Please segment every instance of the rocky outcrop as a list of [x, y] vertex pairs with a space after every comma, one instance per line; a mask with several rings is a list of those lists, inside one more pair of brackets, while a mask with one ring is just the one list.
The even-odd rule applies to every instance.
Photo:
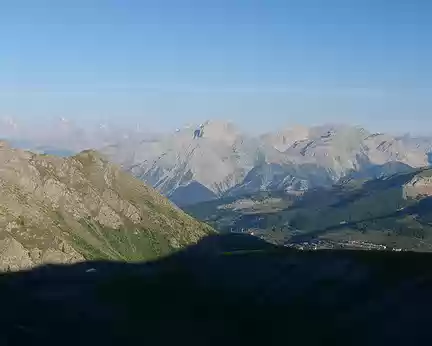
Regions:
[[416, 198], [421, 197], [432, 196], [432, 173], [430, 170], [426, 170], [416, 175], [407, 183], [403, 187], [403, 194], [404, 198]]
[[32, 267], [34, 263], [31, 258], [28, 250], [20, 243], [11, 237], [7, 237], [0, 241], [0, 271], [10, 271], [15, 270], [26, 269]]

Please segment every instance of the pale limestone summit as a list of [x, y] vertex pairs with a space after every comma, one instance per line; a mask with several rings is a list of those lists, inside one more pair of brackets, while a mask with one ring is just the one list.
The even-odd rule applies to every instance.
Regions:
[[231, 123], [220, 121], [208, 121], [203, 123], [202, 137], [194, 138], [194, 129], [201, 129], [198, 124], [179, 129], [172, 133], [141, 140], [126, 140], [105, 148], [102, 153], [138, 178], [150, 184], [177, 204], [182, 206], [226, 196], [240, 195], [265, 190], [275, 190], [297, 191], [325, 185], [330, 185], [356, 172], [365, 177], [374, 177], [410, 167], [423, 167], [429, 164], [428, 153], [432, 151], [432, 140], [399, 137], [381, 133], [372, 133], [361, 127], [344, 125], [298, 126], [283, 128], [277, 131], [259, 136], [253, 136], [244, 133]]

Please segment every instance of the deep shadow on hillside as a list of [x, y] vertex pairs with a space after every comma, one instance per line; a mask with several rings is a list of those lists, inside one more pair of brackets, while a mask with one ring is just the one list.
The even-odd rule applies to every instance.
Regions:
[[106, 262], [92, 262], [66, 266], [47, 266], [25, 272], [3, 274], [0, 278], [0, 345], [155, 345], [178, 344], [182, 345], [267, 344], [342, 344], [346, 345], [417, 344], [430, 340], [429, 317], [432, 306], [432, 256], [427, 254], [341, 251], [301, 252], [273, 246], [243, 234], [207, 237], [201, 243], [173, 256], [149, 264], [130, 264]]

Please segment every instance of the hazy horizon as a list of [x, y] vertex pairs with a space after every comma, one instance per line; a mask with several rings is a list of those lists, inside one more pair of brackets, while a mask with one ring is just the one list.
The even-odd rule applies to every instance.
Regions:
[[200, 122], [207, 119], [226, 119], [234, 122], [249, 132], [261, 133], [296, 124], [308, 126], [326, 123], [357, 124], [373, 131], [397, 133], [431, 134], [432, 122], [432, 47], [428, 44], [432, 31], [432, 3], [419, 0], [408, 3], [401, 1], [325, 1], [256, 1], [227, 0], [211, 1], [153, 1], [115, 0], [44, 1], [18, 0], [0, 3], [0, 117], [10, 117], [30, 126], [45, 126], [57, 118], [64, 117], [84, 126], [95, 126], [100, 123], [108, 123], [131, 128], [138, 123], [149, 131], [170, 131], [188, 122]]

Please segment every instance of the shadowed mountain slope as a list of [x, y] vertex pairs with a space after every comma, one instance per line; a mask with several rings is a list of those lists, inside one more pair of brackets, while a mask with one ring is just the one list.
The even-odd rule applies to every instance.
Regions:
[[[432, 279], [431, 270], [432, 256], [428, 254], [408, 253], [335, 251], [298, 252], [290, 249], [276, 248], [249, 238], [228, 235], [210, 237], [183, 252], [149, 264], [125, 264], [109, 262], [91, 262], [65, 266], [47, 266], [24, 272], [5, 274], [0, 277], [0, 302], [3, 310], [0, 319], [0, 341], [5, 345], [39, 344], [48, 345], [92, 345], [181, 344], [189, 345], [254, 344], [280, 345], [290, 343], [311, 345], [321, 344], [346, 345], [419, 344], [428, 342]], [[243, 248], [247, 251], [234, 251]]]

